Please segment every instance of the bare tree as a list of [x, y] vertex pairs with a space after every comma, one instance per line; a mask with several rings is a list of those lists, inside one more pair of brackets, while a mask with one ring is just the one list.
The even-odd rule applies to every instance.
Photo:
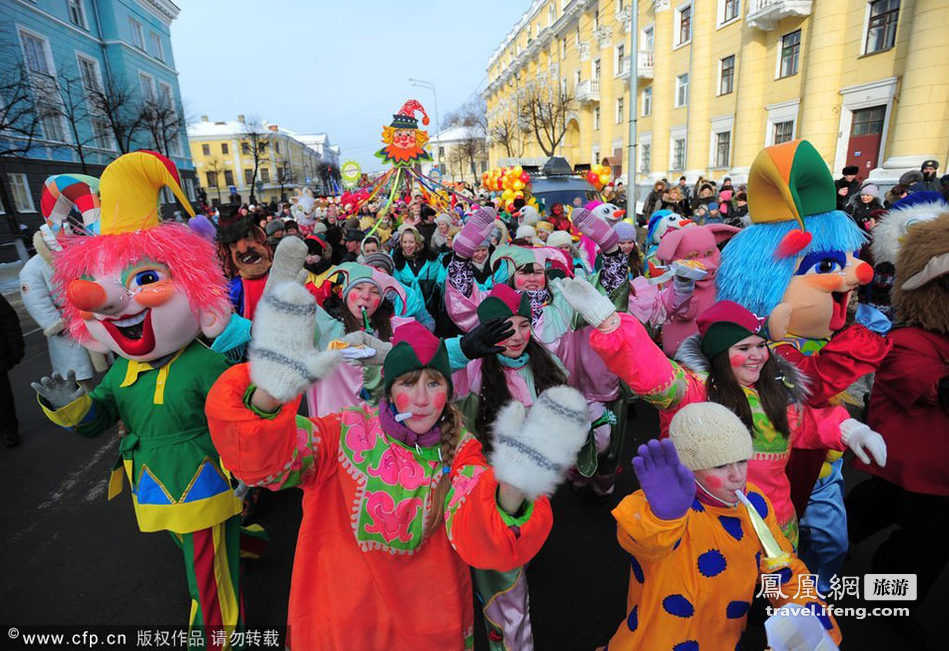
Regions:
[[87, 91], [92, 111], [107, 123], [120, 153], [127, 153], [133, 149], [135, 136], [145, 128], [146, 115], [137, 91], [126, 81], [109, 73], [104, 76], [102, 88]]
[[504, 148], [505, 152], [509, 158], [520, 157], [524, 151], [524, 144], [523, 140], [520, 136], [523, 130], [521, 121], [517, 115], [505, 115], [489, 122], [488, 137], [491, 142], [499, 144]]
[[534, 84], [526, 89], [520, 103], [520, 117], [533, 135], [545, 156], [552, 156], [562, 140], [567, 130], [567, 117], [574, 109], [576, 99], [564, 89], [548, 85], [538, 85]]
[[47, 103], [49, 116], [62, 119], [66, 124], [72, 138], [71, 142], [68, 141], [64, 144], [77, 153], [83, 174], [89, 173], [86, 159], [89, 153], [89, 148], [98, 144], [98, 138], [94, 128], [88, 134], [81, 128], [88, 124], [92, 124], [93, 115], [81, 78], [63, 75], [58, 77], [56, 91], [59, 100]]
[[[23, 156], [30, 152], [35, 139], [41, 136], [41, 116], [36, 107], [29, 72], [22, 63], [0, 70], [0, 147], [0, 159], [15, 159]], [[16, 204], [12, 199], [7, 183], [7, 174], [0, 174], [0, 197], [11, 234], [15, 235], [19, 233]]]
[[255, 116], [245, 122], [245, 126], [241, 136], [241, 145], [243, 154], [252, 156], [254, 167], [251, 181], [250, 202], [256, 202], [255, 191], [260, 162], [264, 157], [270, 144], [270, 133]]
[[209, 188], [217, 189], [218, 203], [222, 203], [221, 192], [221, 186], [219, 180], [219, 175], [225, 170], [219, 160], [215, 158], [210, 161], [207, 165], [207, 169], [206, 176], [206, 181]]
[[181, 113], [168, 95], [162, 95], [158, 97], [146, 98], [142, 108], [142, 119], [144, 127], [150, 134], [156, 150], [166, 156], [180, 155], [180, 133], [184, 125], [184, 119]]
[[280, 187], [280, 201], [286, 201], [285, 186], [292, 186], [298, 183], [298, 177], [293, 165], [292, 156], [288, 161], [288, 158], [281, 154], [276, 157], [276, 176], [275, 181]]

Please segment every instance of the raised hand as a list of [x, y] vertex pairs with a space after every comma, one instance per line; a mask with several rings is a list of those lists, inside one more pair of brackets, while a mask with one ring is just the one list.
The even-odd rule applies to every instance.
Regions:
[[497, 216], [497, 212], [490, 208], [483, 207], [477, 209], [469, 218], [460, 231], [454, 238], [452, 247], [455, 253], [462, 258], [471, 258], [474, 252], [490, 234]]
[[60, 374], [55, 372], [50, 376], [43, 376], [39, 382], [32, 382], [31, 386], [43, 400], [55, 410], [61, 409], [86, 394], [86, 390], [80, 386], [76, 380], [75, 370], [69, 370], [65, 378]]
[[265, 293], [281, 282], [296, 281], [302, 283], [306, 276], [304, 265], [307, 252], [307, 246], [302, 240], [296, 237], [286, 237], [281, 239], [276, 249], [265, 288]]
[[582, 315], [588, 324], [598, 327], [616, 312], [616, 308], [608, 298], [597, 291], [595, 287], [585, 280], [580, 278], [565, 278], [554, 280], [552, 285], [560, 291], [570, 306]]
[[668, 439], [660, 441], [654, 439], [639, 447], [637, 456], [633, 458], [633, 468], [652, 511], [658, 518], [665, 520], [677, 519], [685, 515], [695, 496], [695, 483], [692, 471], [680, 462], [672, 441]]
[[[357, 348], [345, 349], [342, 352], [343, 357], [348, 361], [363, 366], [382, 366], [386, 356], [392, 348], [392, 344], [381, 340], [371, 335], [364, 331], [355, 331], [345, 335], [340, 339], [353, 347], [364, 346], [364, 349]], [[356, 351], [370, 349], [376, 352], [374, 355], [366, 356], [356, 353]], [[347, 350], [352, 350], [355, 354], [351, 355], [347, 354]]]
[[571, 220], [580, 231], [596, 243], [605, 252], [610, 252], [618, 246], [619, 242], [619, 238], [617, 234], [609, 224], [604, 220], [598, 217], [590, 211], [583, 208], [575, 208], [571, 214]]
[[480, 324], [469, 332], [461, 337], [460, 342], [461, 350], [468, 359], [480, 358], [503, 352], [504, 348], [496, 344], [507, 339], [513, 335], [514, 331], [507, 319], [498, 317]]

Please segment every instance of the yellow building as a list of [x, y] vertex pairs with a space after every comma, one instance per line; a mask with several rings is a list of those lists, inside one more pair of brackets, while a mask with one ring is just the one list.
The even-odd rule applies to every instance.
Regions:
[[[283, 200], [284, 196], [291, 196], [293, 188], [305, 185], [324, 195], [331, 190], [323, 186], [328, 176], [321, 173], [328, 164], [338, 168], [338, 148], [329, 144], [326, 134], [300, 135], [267, 122], [251, 123], [240, 114], [237, 121], [212, 122], [204, 115], [200, 121], [188, 125], [187, 130], [191, 153], [199, 183], [206, 193], [208, 201], [214, 203], [229, 203], [231, 194], [238, 194], [243, 202], [248, 202], [252, 194], [260, 201], [269, 203]], [[258, 167], [255, 187], [252, 193], [255, 148], [258, 153]]]
[[743, 182], [754, 157], [763, 147], [795, 138], [808, 138], [837, 175], [845, 164], [857, 164], [863, 177], [890, 184], [926, 159], [937, 159], [945, 172], [949, 142], [949, 2], [937, 0], [638, 0], [636, 99], [631, 101], [629, 83], [632, 20], [630, 0], [535, 0], [489, 61], [486, 91], [491, 165], [519, 163], [536, 164], [546, 158], [533, 129], [519, 125], [516, 116], [538, 92], [555, 100], [561, 93], [568, 98], [563, 120], [564, 137], [555, 150], [574, 166], [607, 161], [617, 175], [626, 173], [629, 107], [637, 112], [637, 183], [647, 186], [657, 178], [730, 177]]

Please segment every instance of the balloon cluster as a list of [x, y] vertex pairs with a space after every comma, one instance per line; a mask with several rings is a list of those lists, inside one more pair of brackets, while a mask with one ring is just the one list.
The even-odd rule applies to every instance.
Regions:
[[527, 204], [536, 206], [536, 201], [530, 194], [531, 179], [529, 174], [520, 166], [494, 168], [482, 174], [482, 187], [487, 190], [501, 192], [502, 207], [509, 212], [513, 207], [514, 200], [518, 198], [524, 198]]
[[610, 182], [611, 178], [611, 168], [606, 165], [593, 164], [587, 173], [585, 178], [597, 191], [601, 190], [604, 186]]

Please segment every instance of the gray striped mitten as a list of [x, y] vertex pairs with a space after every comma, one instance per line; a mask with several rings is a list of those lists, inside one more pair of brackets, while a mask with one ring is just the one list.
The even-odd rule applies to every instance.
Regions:
[[513, 401], [501, 409], [493, 427], [493, 450], [490, 461], [497, 479], [521, 490], [532, 500], [540, 495], [551, 495], [576, 460], [577, 454], [587, 438], [590, 425], [586, 400], [581, 393], [566, 385], [561, 385], [543, 391], [529, 411], [521, 402]]
[[256, 385], [282, 402], [289, 402], [315, 382], [329, 374], [342, 359], [337, 351], [319, 352], [314, 345], [317, 306], [314, 298], [304, 286], [296, 282], [285, 281], [267, 289], [257, 307], [252, 328], [252, 339], [249, 353], [251, 381]]

